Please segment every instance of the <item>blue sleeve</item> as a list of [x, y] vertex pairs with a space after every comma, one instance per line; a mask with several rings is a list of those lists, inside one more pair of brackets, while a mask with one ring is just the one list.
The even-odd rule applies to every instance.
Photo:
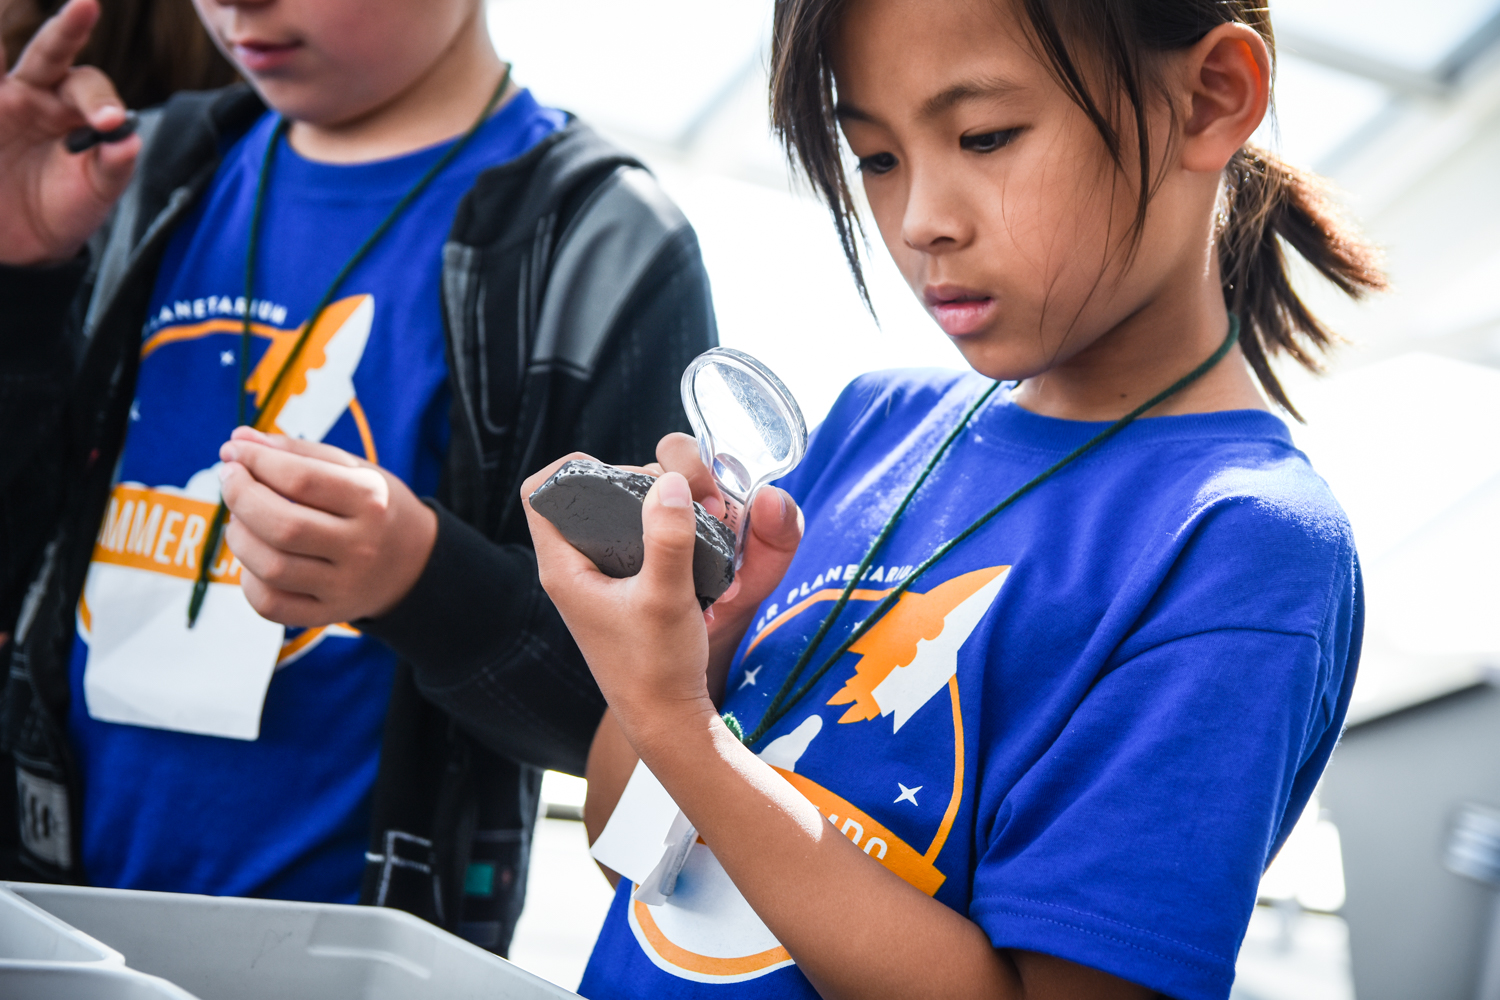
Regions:
[[[975, 874], [971, 915], [996, 946], [1050, 953], [1145, 984], [1180, 999], [1227, 996], [1237, 950], [1282, 811], [1300, 764], [1287, 750], [1300, 746], [1319, 649], [1310, 637], [1246, 631], [1206, 633], [1153, 649], [1105, 677], [1043, 760], [1007, 796], [1008, 813], [982, 856]], [[1200, 682], [1182, 685], [1178, 676], [1189, 663]]]
[[997, 946], [1042, 952], [1104, 970], [1181, 1000], [1221, 1000], [1230, 993], [1235, 959], [1256, 898], [1258, 880], [1304, 807], [1338, 738], [1354, 677], [1362, 622], [1359, 574], [1345, 524], [1325, 532], [1283, 519], [1268, 520], [1251, 504], [1236, 501], [1207, 516], [1160, 580], [1155, 595], [1094, 684], [1033, 764], [1014, 784], [981, 805], [971, 915]]

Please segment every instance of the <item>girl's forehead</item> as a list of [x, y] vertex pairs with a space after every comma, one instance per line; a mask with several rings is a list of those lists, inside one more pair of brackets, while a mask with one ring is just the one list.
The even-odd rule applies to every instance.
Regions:
[[846, 6], [828, 52], [837, 83], [841, 108], [875, 111], [875, 104], [889, 104], [935, 112], [972, 97], [1019, 99], [1056, 86], [1037, 56], [1015, 8], [1008, 0], [853, 0]]

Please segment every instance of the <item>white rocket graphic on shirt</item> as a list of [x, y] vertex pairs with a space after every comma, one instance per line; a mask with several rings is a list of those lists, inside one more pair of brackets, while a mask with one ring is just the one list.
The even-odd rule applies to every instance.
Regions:
[[[186, 610], [220, 492], [217, 462], [191, 475], [183, 487], [127, 482], [117, 483], [110, 498], [78, 609], [78, 632], [90, 648], [83, 678], [84, 701], [93, 719], [242, 739], [257, 739], [265, 692], [273, 672], [330, 636], [358, 634], [344, 625], [307, 630], [287, 642], [284, 628], [257, 615], [239, 587], [240, 564], [226, 548], [220, 548], [209, 575], [209, 591], [196, 627], [187, 628]], [[269, 430], [310, 441], [322, 441], [346, 411], [354, 413], [368, 457], [374, 461], [373, 443], [356, 397], [353, 376], [364, 355], [374, 319], [374, 296], [355, 294], [327, 307], [280, 385], [271, 390], [301, 332], [252, 323], [252, 334], [271, 341], [245, 385]], [[242, 319], [226, 318], [156, 329], [142, 345], [142, 362], [156, 351], [218, 334], [239, 332]]]
[[992, 604], [1009, 573], [1001, 572], [944, 617], [943, 629], [936, 638], [918, 640], [916, 656], [909, 665], [895, 667], [873, 690], [872, 694], [883, 716], [895, 715], [893, 731], [899, 731], [914, 713], [945, 688], [958, 669], [958, 654]]

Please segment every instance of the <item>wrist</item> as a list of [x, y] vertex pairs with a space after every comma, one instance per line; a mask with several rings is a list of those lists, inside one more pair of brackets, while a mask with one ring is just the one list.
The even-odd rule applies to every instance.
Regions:
[[426, 568], [436, 544], [438, 529], [438, 517], [431, 507], [412, 496], [409, 515], [405, 519], [407, 523], [396, 535], [400, 545], [398, 557], [393, 561], [397, 570], [391, 591], [384, 595], [378, 607], [362, 617], [378, 618], [387, 614], [404, 601], [416, 585]]
[[652, 767], [654, 762], [670, 759], [678, 754], [706, 746], [713, 740], [715, 730], [725, 728], [717, 710], [706, 691], [701, 696], [686, 700], [655, 700], [648, 703], [611, 705], [611, 713], [638, 756]]

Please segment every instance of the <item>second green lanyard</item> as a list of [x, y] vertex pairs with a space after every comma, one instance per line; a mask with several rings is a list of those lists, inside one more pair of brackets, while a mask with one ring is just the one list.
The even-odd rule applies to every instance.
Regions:
[[[262, 398], [268, 404], [272, 403], [303, 351], [317, 323], [344, 281], [410, 205], [466, 146], [487, 120], [503, 96], [510, 82], [509, 65], [477, 119], [464, 135], [451, 146], [403, 196], [339, 271], [315, 305], [290, 351]], [[246, 423], [250, 347], [252, 342], [251, 315], [260, 225], [275, 154], [288, 128], [287, 119], [281, 118], [273, 131], [260, 168], [249, 226], [244, 295], [245, 310], [241, 330], [236, 427]], [[207, 592], [213, 560], [217, 557], [228, 513], [227, 506], [221, 499], [207, 532], [188, 609], [188, 628], [194, 628]], [[266, 414], [273, 411], [264, 407], [252, 426], [263, 432], [270, 429]]]

